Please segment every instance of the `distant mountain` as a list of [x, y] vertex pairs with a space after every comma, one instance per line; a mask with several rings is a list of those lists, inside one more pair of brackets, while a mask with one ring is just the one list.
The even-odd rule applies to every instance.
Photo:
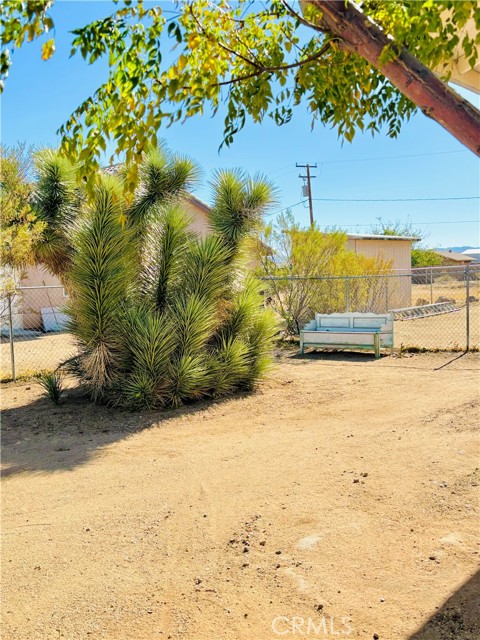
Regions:
[[446, 251], [451, 251], [457, 253], [462, 253], [466, 250], [473, 249], [475, 249], [479, 247], [469, 246], [461, 246], [459, 247], [450, 247], [440, 248], [437, 250]]

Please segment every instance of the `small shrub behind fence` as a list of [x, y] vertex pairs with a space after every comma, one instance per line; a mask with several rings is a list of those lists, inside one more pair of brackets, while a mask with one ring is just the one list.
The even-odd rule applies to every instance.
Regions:
[[[266, 302], [276, 310], [292, 333], [297, 333], [305, 323], [312, 319], [315, 313], [371, 312], [375, 313], [394, 312], [395, 322], [395, 347], [437, 350], [451, 350], [478, 349], [480, 345], [480, 264], [466, 267], [436, 267], [372, 276], [324, 276], [311, 278], [293, 277], [264, 278]], [[421, 310], [417, 314], [411, 309], [417, 307]], [[405, 314], [402, 309], [409, 309]]]

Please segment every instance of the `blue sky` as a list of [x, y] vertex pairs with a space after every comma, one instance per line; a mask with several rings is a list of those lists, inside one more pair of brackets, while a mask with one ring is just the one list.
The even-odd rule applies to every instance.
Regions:
[[[208, 179], [212, 170], [221, 167], [242, 167], [251, 173], [263, 172], [279, 186], [278, 204], [273, 211], [291, 206], [298, 221], [308, 224], [308, 210], [302, 202], [300, 171], [294, 163], [317, 163], [312, 188], [313, 197], [355, 200], [403, 199], [403, 202], [332, 202], [317, 200], [313, 203], [315, 219], [322, 226], [337, 225], [354, 232], [364, 232], [380, 218], [412, 223], [429, 234], [427, 243], [433, 246], [479, 245], [479, 160], [437, 124], [419, 113], [406, 124], [397, 140], [358, 134], [352, 144], [339, 142], [335, 132], [318, 124], [312, 132], [308, 114], [300, 106], [290, 124], [278, 127], [268, 118], [260, 125], [248, 124], [236, 138], [232, 146], [217, 152], [222, 139], [223, 117], [198, 117], [159, 132], [173, 150], [191, 155], [204, 169], [204, 182], [196, 191], [197, 196], [208, 202], [210, 198]], [[100, 84], [106, 75], [102, 61], [90, 67], [77, 56], [69, 60], [71, 36], [67, 32], [111, 12], [112, 2], [59, 0], [52, 13], [56, 26], [56, 53], [50, 61], [42, 62], [40, 56], [41, 42], [27, 44], [13, 55], [13, 66], [2, 97], [1, 114], [1, 141], [9, 146], [23, 140], [30, 144], [55, 146], [58, 142], [57, 130], [74, 108]], [[460, 198], [476, 196], [476, 200], [407, 201], [424, 198]], [[479, 106], [479, 97], [465, 90], [458, 90], [467, 98]]]

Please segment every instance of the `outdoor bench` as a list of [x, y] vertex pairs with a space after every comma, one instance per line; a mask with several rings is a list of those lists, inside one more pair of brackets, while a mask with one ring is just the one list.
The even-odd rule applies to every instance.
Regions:
[[306, 346], [321, 348], [338, 349], [374, 350], [376, 358], [380, 357], [380, 350], [387, 347], [393, 354], [393, 316], [389, 313], [382, 314], [362, 313], [334, 313], [332, 314], [316, 314], [315, 319], [308, 323], [300, 332], [300, 353], [303, 354]]

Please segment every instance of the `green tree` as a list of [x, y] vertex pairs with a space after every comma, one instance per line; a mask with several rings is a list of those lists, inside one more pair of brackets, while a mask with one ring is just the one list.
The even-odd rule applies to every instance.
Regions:
[[[224, 142], [229, 145], [249, 117], [256, 123], [268, 115], [279, 125], [291, 120], [295, 106], [307, 109], [315, 121], [336, 128], [341, 137], [351, 142], [357, 130], [386, 133], [393, 138], [417, 108], [433, 118], [476, 153], [480, 153], [480, 112], [448, 87], [448, 64], [459, 46], [472, 69], [477, 63], [480, 35], [459, 34], [469, 20], [479, 32], [480, 10], [475, 0], [459, 2], [452, 0], [365, 0], [360, 9], [348, 0], [305, 0], [298, 11], [285, 0], [271, 0], [264, 4], [243, 0], [230, 4], [225, 0], [181, 0], [172, 12], [165, 4], [126, 0], [114, 4], [110, 14], [74, 31], [72, 54], [78, 53], [90, 64], [103, 57], [108, 63], [108, 76], [103, 84], [77, 108], [61, 129], [64, 151], [83, 165], [91, 180], [108, 139], [116, 141], [116, 153], [125, 153], [129, 170], [125, 184], [132, 189], [138, 179], [136, 162], [151, 142], [155, 143], [159, 128], [210, 109], [216, 112], [222, 102], [226, 107]], [[0, 70], [5, 77], [11, 66], [10, 50], [47, 33], [41, 55], [46, 60], [55, 52], [54, 40], [50, 35], [53, 25], [50, 10], [53, 3], [40, 0], [26, 3], [6, 2], [2, 8], [2, 46]], [[169, 38], [176, 44], [172, 54]]]
[[[262, 308], [259, 283], [244, 271], [243, 246], [259, 226], [261, 214], [272, 200], [272, 187], [263, 178], [252, 179], [240, 172], [218, 172], [213, 179], [214, 200], [208, 236], [203, 240], [189, 231], [189, 220], [184, 203], [184, 191], [198, 176], [198, 168], [191, 160], [180, 158], [162, 149], [154, 149], [145, 156], [140, 167], [140, 183], [132, 198], [125, 198], [124, 179], [126, 171], [121, 169], [113, 175], [102, 173], [90, 196], [78, 197], [72, 207], [64, 192], [58, 200], [59, 207], [48, 207], [48, 211], [60, 211], [67, 202], [68, 215], [48, 216], [45, 236], [53, 242], [47, 254], [50, 263], [57, 264], [61, 275], [68, 283], [70, 294], [68, 310], [71, 331], [78, 339], [79, 353], [67, 366], [89, 389], [93, 399], [116, 404], [133, 409], [173, 406], [207, 397], [216, 397], [252, 387], [268, 368], [271, 342], [277, 326], [272, 313]], [[58, 173], [52, 182], [42, 178], [51, 174], [52, 154], [43, 154], [39, 160], [40, 180], [36, 197], [43, 202], [53, 202], [59, 184], [67, 184]], [[69, 233], [68, 260], [58, 238]], [[62, 167], [66, 172], [74, 172], [74, 167]]]
[[374, 225], [370, 228], [370, 232], [374, 234], [411, 237], [415, 239], [412, 245], [411, 260], [411, 264], [412, 268], [422, 267], [437, 266], [442, 265], [442, 258], [431, 248], [424, 245], [428, 237], [424, 230], [419, 229], [408, 223], [403, 223], [399, 221], [390, 221], [384, 222], [379, 218], [379, 224]]
[[[377, 276], [391, 271], [391, 262], [380, 257], [372, 258], [347, 250], [347, 237], [345, 233], [337, 230], [322, 232], [315, 225], [306, 229], [296, 223], [290, 210], [280, 216], [275, 223], [264, 229], [257, 247], [260, 275], [265, 278], [266, 296], [273, 308], [284, 321], [287, 333], [298, 334], [301, 328], [317, 312], [325, 313], [344, 312], [347, 306], [345, 276]], [[373, 277], [352, 279], [349, 284], [349, 306], [356, 311], [375, 309], [379, 299], [384, 303], [386, 279]]]
[[33, 188], [32, 167], [32, 152], [23, 145], [8, 147], [1, 145], [0, 150], [0, 204], [1, 218], [0, 265], [21, 273], [27, 266], [35, 262], [35, 249], [42, 237], [45, 225], [36, 215], [31, 205]]

